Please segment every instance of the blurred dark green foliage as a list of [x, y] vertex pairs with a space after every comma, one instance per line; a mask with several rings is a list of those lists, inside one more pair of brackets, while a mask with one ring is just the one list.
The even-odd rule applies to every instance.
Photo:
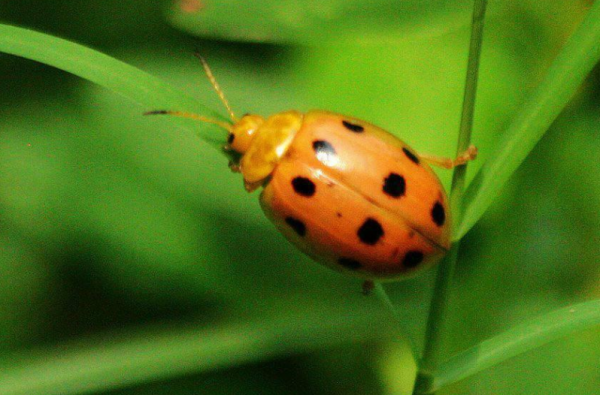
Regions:
[[[4, 370], [35, 357], [51, 360], [55, 352], [76, 338], [85, 340], [74, 352], [85, 356], [87, 346], [125, 342], [122, 335], [143, 333], [144, 328], [219, 328], [251, 322], [287, 322], [291, 327], [280, 340], [280, 353], [259, 346], [236, 364], [219, 354], [220, 363], [137, 380], [109, 394], [301, 394], [409, 394], [415, 367], [406, 345], [392, 340], [396, 330], [377, 301], [360, 296], [358, 282], [321, 268], [287, 244], [260, 212], [256, 195], [247, 195], [238, 176], [229, 173], [225, 157], [192, 135], [171, 129], [169, 119], [141, 117], [144, 108], [76, 77], [27, 60], [0, 54], [0, 362], [0, 389]], [[253, 10], [255, 2], [235, 1], [225, 14], [208, 14], [219, 2], [207, 0], [198, 14], [188, 15], [171, 3], [134, 0], [74, 2], [1, 2], [0, 22], [32, 28], [88, 45], [151, 73], [198, 97], [211, 109], [222, 109], [191, 52], [197, 48], [205, 55], [236, 112], [268, 114], [288, 109], [326, 109], [356, 116], [387, 128], [420, 151], [451, 156], [455, 149], [467, 52], [470, 2], [408, 1], [395, 11], [404, 18], [394, 19], [387, 0], [369, 11], [345, 9], [347, 23], [309, 29], [295, 15], [321, 14], [321, 9], [306, 11], [301, 2], [263, 3], [271, 12]], [[600, 167], [599, 75], [596, 70], [481, 221], [463, 240], [451, 316], [448, 355], [467, 348], [532, 316], [600, 296]], [[474, 138], [481, 154], [468, 173], [473, 176], [514, 114], [535, 87], [589, 5], [587, 1], [502, 1], [491, 1], [484, 42]], [[590, 330], [531, 352], [444, 390], [443, 394], [593, 394], [599, 384], [600, 337]], [[433, 276], [431, 272], [415, 279], [387, 287], [404, 318], [408, 336], [421, 345]], [[311, 342], [298, 340], [312, 321], [343, 327], [336, 338]], [[259, 340], [278, 335], [277, 326], [266, 324]], [[363, 16], [367, 11], [371, 18], [354, 33], [352, 19]], [[62, 388], [41, 388], [37, 394], [64, 393]], [[16, 381], [3, 387], [20, 394]], [[255, 17], [262, 15], [282, 15], [282, 20]], [[450, 173], [438, 172], [448, 186]], [[334, 9], [340, 2], [320, 2]], [[37, 377], [21, 377], [24, 383]]]

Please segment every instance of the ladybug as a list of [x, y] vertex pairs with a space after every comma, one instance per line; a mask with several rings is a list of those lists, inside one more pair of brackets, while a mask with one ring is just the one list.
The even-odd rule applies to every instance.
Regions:
[[419, 154], [395, 136], [376, 126], [359, 119], [325, 111], [286, 111], [266, 117], [250, 114], [237, 119], [204, 59], [198, 56], [211, 83], [230, 114], [233, 123], [222, 122], [199, 115], [176, 111], [152, 111], [145, 114], [163, 114], [191, 118], [215, 124], [227, 130], [228, 138], [225, 149], [239, 154], [239, 160], [229, 164], [232, 170], [241, 173], [247, 192], [263, 187], [260, 197], [261, 207], [266, 215], [289, 241], [313, 259], [331, 268], [366, 280], [366, 289], [375, 281], [396, 280], [409, 277], [439, 260], [450, 248], [451, 221], [448, 198], [439, 180], [428, 164], [451, 168], [475, 158], [477, 151], [473, 146], [454, 160]]

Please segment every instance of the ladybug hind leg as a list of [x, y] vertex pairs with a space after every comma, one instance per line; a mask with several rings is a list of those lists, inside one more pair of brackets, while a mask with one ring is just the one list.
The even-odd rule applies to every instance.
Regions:
[[474, 145], [470, 145], [467, 150], [462, 153], [455, 158], [454, 159], [424, 154], [420, 154], [419, 157], [429, 164], [448, 169], [451, 169], [457, 166], [466, 164], [468, 162], [475, 159], [477, 155], [478, 150]]
[[365, 280], [362, 285], [362, 293], [363, 295], [368, 296], [372, 294], [374, 287], [375, 289], [375, 285], [374, 281], [370, 280]]

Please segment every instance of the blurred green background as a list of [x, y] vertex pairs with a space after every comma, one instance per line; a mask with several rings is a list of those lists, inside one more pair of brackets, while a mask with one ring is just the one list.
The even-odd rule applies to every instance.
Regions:
[[[168, 119], [141, 116], [146, 109], [79, 78], [35, 62], [0, 54], [0, 389], [7, 371], [13, 375], [5, 393], [18, 394], [20, 385], [42, 380], [37, 393], [158, 394], [409, 394], [416, 368], [408, 343], [422, 344], [434, 272], [386, 286], [405, 323], [403, 340], [378, 300], [360, 295], [360, 282], [323, 269], [290, 246], [261, 213], [256, 196], [245, 193], [240, 177], [229, 172], [225, 157], [194, 136], [172, 128]], [[197, 48], [207, 59], [236, 112], [268, 114], [289, 109], [325, 109], [359, 117], [390, 130], [420, 151], [452, 157], [455, 148], [468, 46], [471, 1], [319, 1], [176, 1], [114, 0], [79, 2], [63, 1], [0, 1], [0, 22], [36, 29], [95, 48], [159, 77], [196, 96], [212, 108], [225, 113], [192, 53]], [[476, 227], [463, 239], [445, 355], [458, 352], [533, 316], [600, 296], [600, 161], [600, 73], [596, 70]], [[469, 170], [470, 177], [494, 148], [496, 140], [585, 14], [589, 0], [527, 1], [492, 0], [485, 32], [473, 142], [480, 148], [480, 158]], [[533, 351], [443, 390], [442, 394], [595, 394], [600, 386], [600, 338], [597, 331], [588, 331]], [[71, 374], [78, 367], [61, 365], [63, 351], [83, 365], [96, 363], [107, 369], [95, 386], [82, 381], [67, 388], [52, 385], [52, 378]], [[128, 372], [119, 361], [149, 351], [157, 354], [145, 367]], [[155, 346], [133, 347], [148, 334], [162, 339]], [[45, 368], [14, 375], [15, 367], [45, 363]], [[169, 361], [169, 350], [191, 346], [190, 353]], [[440, 171], [439, 176], [448, 187], [451, 173]], [[96, 360], [97, 353], [106, 351], [106, 360]]]

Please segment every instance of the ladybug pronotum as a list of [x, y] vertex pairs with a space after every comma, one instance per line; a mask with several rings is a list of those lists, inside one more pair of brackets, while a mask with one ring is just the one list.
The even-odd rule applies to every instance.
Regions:
[[370, 281], [395, 280], [408, 277], [438, 261], [449, 250], [451, 221], [447, 196], [439, 180], [427, 163], [449, 168], [463, 164], [476, 156], [476, 148], [472, 147], [454, 160], [418, 154], [402, 141], [386, 131], [359, 119], [324, 111], [313, 111], [303, 114], [297, 111], [281, 112], [265, 118], [257, 115], [246, 115], [237, 120], [203, 57], [199, 57], [210, 81], [229, 112], [233, 123], [217, 121], [199, 115], [175, 111], [153, 111], [146, 114], [164, 114], [190, 118], [219, 125], [229, 133], [226, 148], [240, 154], [240, 162], [230, 164], [231, 169], [242, 174], [246, 189], [250, 192], [262, 187], [260, 201], [263, 211], [289, 241], [315, 260], [334, 269]]

